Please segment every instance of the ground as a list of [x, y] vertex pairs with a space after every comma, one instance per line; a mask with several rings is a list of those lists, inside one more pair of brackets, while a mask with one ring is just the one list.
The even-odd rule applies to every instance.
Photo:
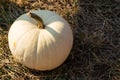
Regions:
[[[1, 0], [0, 3], [0, 56], [0, 79], [3, 80], [120, 80], [120, 2], [116, 0]], [[11, 25], [15, 20], [18, 17], [22, 14], [29, 11], [34, 9], [40, 9], [44, 10], [45, 9], [49, 10], [54, 11], [66, 19], [69, 23], [70, 24], [73, 31], [74, 39], [74, 44], [70, 54], [66, 61], [59, 67], [53, 70], [49, 71], [40, 71], [32, 70], [15, 61], [9, 49], [8, 42], [8, 32]]]

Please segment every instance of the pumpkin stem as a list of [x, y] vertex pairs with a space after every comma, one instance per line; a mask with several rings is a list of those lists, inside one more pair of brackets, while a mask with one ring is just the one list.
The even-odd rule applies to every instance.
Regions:
[[28, 15], [29, 16], [32, 18], [37, 21], [38, 25], [38, 27], [39, 29], [43, 29], [45, 27], [43, 23], [43, 21], [40, 16], [36, 15], [35, 13], [29, 12]]

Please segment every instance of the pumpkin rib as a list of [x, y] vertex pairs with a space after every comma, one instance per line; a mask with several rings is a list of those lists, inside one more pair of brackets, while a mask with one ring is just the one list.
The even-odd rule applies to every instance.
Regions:
[[[36, 65], [38, 65], [34, 68], [39, 69], [37, 67], [39, 66], [39, 62], [40, 56], [38, 56], [44, 54], [39, 52], [39, 47], [40, 45], [44, 46], [43, 41], [42, 43], [43, 37], [42, 32], [40, 32], [40, 31], [44, 31], [42, 30], [39, 31], [38, 39], [37, 45], [37, 49], [36, 54], [37, 54], [36, 59]], [[39, 44], [40, 43], [42, 44]], [[40, 62], [40, 64], [41, 64], [41, 63]]]
[[[38, 47], [38, 40], [39, 42], [38, 38], [39, 40], [39, 35], [38, 35], [37, 40], [36, 45], [37, 47], [35, 51], [36, 51], [35, 60], [36, 58], [35, 65], [35, 69], [37, 65], [38, 60], [37, 62], [38, 59], [37, 57], [38, 51], [37, 53]], [[39, 32], [38, 34], [39, 34], [40, 34], [40, 29]]]
[[[50, 58], [50, 54], [51, 56], [50, 52], [47, 51], [51, 51], [50, 50], [48, 46], [48, 43], [51, 43], [52, 47], [53, 46], [55, 42], [52, 40], [51, 35], [50, 37], [47, 31], [48, 36], [47, 38], [44, 33], [44, 38], [46, 47], [47, 54], [49, 56], [47, 57], [49, 61], [47, 61], [48, 65], [50, 65], [51, 59]], [[47, 41], [47, 39], [49, 36], [49, 40], [50, 42]], [[55, 50], [55, 49], [54, 48], [54, 50]]]
[[[33, 29], [29, 31], [24, 34], [21, 38], [21, 40], [20, 38], [17, 44], [19, 45], [15, 47], [18, 48], [20, 43], [22, 39], [24, 39], [26, 35], [30, 32], [35, 31], [35, 29]], [[15, 51], [13, 52], [16, 52], [16, 48]]]
[[[56, 32], [55, 34], [57, 33], [58, 35], [57, 36], [55, 36], [53, 34], [49, 34], [50, 36], [49, 37], [51, 38], [49, 40], [51, 40], [50, 44], [51, 43], [52, 46], [52, 50], [50, 50], [56, 52], [54, 55], [60, 55], [61, 53], [57, 53], [57, 49], [53, 49], [54, 46], [55, 48], [59, 47], [61, 44], [60, 45], [57, 45], [55, 43], [58, 43], [59, 42], [60, 43], [60, 39], [62, 39], [63, 40], [62, 37], [60, 37], [61, 35], [59, 35], [59, 33], [55, 31], [52, 30], [50, 27], [49, 28], [47, 27], [47, 31], [48, 33], [51, 33], [51, 32]], [[54, 63], [54, 65], [56, 65], [57, 65], [51, 68], [55, 68], [62, 64], [60, 62], [59, 65], [58, 64], [56, 65], [56, 63], [54, 63], [54, 61], [53, 62], [51, 61], [49, 62], [49, 64], [53, 64]], [[59, 60], [57, 56], [56, 60]], [[56, 39], [53, 41], [52, 38]], [[53, 55], [53, 54], [51, 54], [49, 53], [50, 55]], [[58, 37], [56, 38], [56, 37]], [[54, 57], [53, 57], [54, 58]], [[51, 60], [51, 59], [50, 59]], [[63, 61], [62, 62], [63, 62]]]
[[[38, 44], [39, 42], [40, 41], [44, 39], [44, 35], [43, 37], [44, 34], [40, 31], [44, 31], [42, 30], [39, 31], [38, 40], [37, 38], [38, 42], [37, 40], [37, 45], [36, 54], [38, 55], [39, 54], [40, 55], [44, 53], [39, 53], [38, 48], [39, 45], [43, 45], [44, 46], [43, 42], [40, 44]], [[38, 57], [40, 56], [36, 56], [36, 64], [38, 67], [39, 61], [38, 62], [39, 58]], [[42, 37], [40, 39], [40, 34]], [[36, 66], [35, 68], [37, 69]]]
[[[44, 42], [44, 46], [46, 46], [45, 50], [46, 48], [45, 52], [46, 50], [46, 52], [45, 56], [46, 54], [49, 61], [49, 54], [48, 49], [49, 49], [47, 45], [47, 42], [45, 36], [46, 38], [45, 34], [41, 35], [43, 36]], [[47, 35], [47, 37], [48, 37], [48, 36]], [[47, 62], [48, 64], [48, 61]]]
[[[53, 36], [51, 34], [48, 34], [48, 32], [46, 31], [45, 32], [48, 36], [47, 36], [47, 40], [49, 36], [49, 41], [50, 41], [49, 43], [51, 44], [51, 46], [53, 46], [55, 42], [54, 43]], [[49, 65], [49, 67], [52, 65], [50, 64], [51, 59], [50, 59], [49, 55], [51, 55], [49, 52], [45, 52], [46, 54], [43, 55], [47, 55], [46, 59], [47, 58], [47, 61], [46, 61], [47, 63], [45, 63]], [[47, 46], [47, 42], [49, 42], [46, 40], [46, 37], [45, 34], [42, 35], [44, 39], [44, 46], [46, 46], [46, 48], [45, 48], [46, 50], [45, 51], [47, 51], [47, 49], [52, 48], [50, 46], [49, 47]], [[50, 68], [48, 68], [48, 66], [46, 66], [47, 69], [50, 69]], [[48, 48], [46, 49], [46, 48]]]
[[[13, 45], [14, 49], [13, 47], [12, 52], [13, 54], [15, 50], [14, 42], [15, 43], [18, 43], [22, 36], [26, 33], [30, 30], [34, 29], [32, 28], [30, 29], [25, 31], [23, 34], [23, 35], [22, 35], [17, 38], [13, 40], [14, 36], [12, 36], [12, 35], [16, 33], [17, 32], [13, 32], [14, 30], [12, 27], [9, 32], [8, 37], [9, 43], [8, 41], [9, 45]], [[13, 43], [10, 43], [11, 41], [12, 38]], [[10, 48], [11, 50], [11, 46], [9, 46]], [[10, 37], [11, 35], [12, 37]], [[14, 27], [14, 26], [13, 25], [13, 27]], [[16, 45], [17, 44], [15, 44], [15, 45]]]
[[40, 54], [38, 50], [40, 49], [38, 49], [39, 45], [40, 44], [38, 44], [40, 40], [39, 39], [41, 37], [39, 37], [41, 34], [40, 30], [39, 32], [38, 39], [37, 38], [37, 42], [36, 55], [37, 55], [35, 59], [36, 59], [35, 67], [33, 68], [37, 69], [39, 63], [38, 59], [39, 61], [39, 56], [41, 53]]
[[[28, 54], [26, 54], [26, 51], [29, 51], [27, 50], [25, 48], [23, 49], [24, 50], [24, 54], [23, 54], [23, 62], [22, 63], [27, 66], [24, 59], [28, 59], [29, 61], [28, 63], [30, 64], [31, 62], [30, 62], [31, 61], [29, 57], [26, 57], [26, 55], [28, 55]], [[31, 31], [33, 33], [36, 32], [37, 35], [39, 33], [39, 30], [37, 31], [34, 28], [33, 31]], [[32, 60], [32, 62], [34, 65], [31, 67], [28, 66], [29, 68], [32, 68], [34, 66], [35, 67], [35, 62], [36, 60], [34, 60], [34, 61]], [[36, 42], [34, 46], [37, 48], [37, 45], [36, 44], [37, 44], [37, 40], [35, 41]], [[34, 56], [31, 57], [33, 57], [36, 58], [36, 56], [37, 54], [34, 54]], [[25, 36], [27, 35], [28, 33], [24, 36], [26, 38]], [[33, 46], [32, 43], [31, 46]], [[36, 51], [35, 49], [34, 51]], [[34, 39], [34, 38], [31, 38]], [[37, 37], [37, 38], [39, 38]], [[29, 36], [30, 37], [30, 36]], [[36, 52], [35, 52], [36, 53]], [[33, 54], [32, 54], [33, 55]]]
[[[22, 38], [23, 37], [25, 36], [20, 36], [22, 37], [18, 39], [17, 42], [16, 47], [17, 45]], [[22, 35], [24, 35], [28, 33], [32, 30], [35, 30], [32, 28], [31, 30], [27, 31]], [[14, 49], [14, 51], [15, 51], [15, 50]]]

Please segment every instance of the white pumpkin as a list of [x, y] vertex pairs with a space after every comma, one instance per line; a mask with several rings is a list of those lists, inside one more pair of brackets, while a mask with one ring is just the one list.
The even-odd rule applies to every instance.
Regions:
[[[34, 10], [29, 13], [29, 16], [28, 13], [22, 15], [12, 24], [8, 34], [8, 37], [9, 47], [13, 56], [14, 56], [17, 61], [28, 67], [32, 69], [41, 70], [50, 70], [55, 68], [59, 66], [65, 61], [69, 54], [72, 47], [73, 41], [73, 36], [72, 31], [69, 24], [61, 17], [57, 14], [53, 12], [46, 10]], [[41, 25], [39, 24], [42, 24], [42, 27], [37, 27]]]

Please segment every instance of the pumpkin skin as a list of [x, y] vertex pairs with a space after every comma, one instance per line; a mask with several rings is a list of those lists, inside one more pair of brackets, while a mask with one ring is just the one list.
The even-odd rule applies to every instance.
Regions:
[[9, 31], [8, 36], [9, 47], [11, 51], [12, 54], [17, 61], [26, 66], [32, 69], [40, 70], [44, 71], [45, 70], [50, 70], [56, 68], [62, 64], [67, 58], [71, 50], [73, 43], [73, 36], [72, 31], [68, 23], [62, 17], [55, 13], [47, 10], [34, 10], [31, 12], [35, 14], [38, 16], [42, 19], [45, 26], [45, 28], [43, 29], [38, 28], [37, 25], [37, 21], [28, 16], [27, 13], [26, 13], [22, 15], [17, 19], [13, 23]]

